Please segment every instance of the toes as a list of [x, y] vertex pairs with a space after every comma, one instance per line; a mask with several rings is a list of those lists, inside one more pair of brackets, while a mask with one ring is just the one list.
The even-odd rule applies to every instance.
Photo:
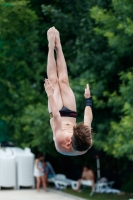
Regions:
[[52, 46], [55, 46], [55, 38], [56, 32], [55, 31], [55, 27], [51, 27], [47, 32], [47, 38], [50, 44], [51, 42]]
[[47, 33], [51, 32], [53, 29], [53, 27], [52, 27], [48, 29]]
[[47, 34], [54, 33], [55, 33], [55, 29], [56, 31], [55, 27], [51, 27], [47, 32]]
[[50, 29], [47, 31], [47, 36], [48, 38], [52, 36], [54, 34], [54, 30]]
[[59, 32], [56, 28], [55, 31], [56, 37], [59, 37]]
[[49, 28], [47, 32], [50, 32], [52, 28]]

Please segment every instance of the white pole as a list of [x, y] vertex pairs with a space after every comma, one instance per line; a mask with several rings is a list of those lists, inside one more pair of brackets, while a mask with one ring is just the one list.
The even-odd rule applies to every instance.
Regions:
[[96, 160], [97, 168], [97, 178], [99, 181], [100, 177], [100, 160], [98, 156], [96, 156]]

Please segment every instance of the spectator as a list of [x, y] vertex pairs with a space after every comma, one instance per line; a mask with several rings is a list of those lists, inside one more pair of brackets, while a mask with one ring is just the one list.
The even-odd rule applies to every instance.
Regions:
[[44, 175], [44, 181], [47, 188], [48, 185], [48, 181], [49, 167], [47, 165], [46, 161], [43, 161], [43, 165]]
[[44, 177], [44, 170], [43, 166], [44, 156], [42, 154], [38, 154], [37, 158], [35, 159], [34, 168], [34, 175], [36, 179], [36, 188], [39, 193], [39, 191], [41, 184], [42, 184], [45, 191], [46, 191], [46, 185]]
[[78, 180], [78, 186], [77, 191], [80, 192], [81, 192], [80, 188], [82, 183], [82, 180], [91, 180], [92, 182], [92, 193], [94, 191], [95, 179], [95, 177], [93, 171], [86, 165], [84, 165], [82, 173], [81, 179]]

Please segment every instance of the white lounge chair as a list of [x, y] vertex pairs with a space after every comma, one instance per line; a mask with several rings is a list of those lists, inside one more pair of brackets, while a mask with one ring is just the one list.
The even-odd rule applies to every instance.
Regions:
[[56, 174], [52, 166], [48, 161], [47, 164], [47, 165], [49, 168], [48, 182], [53, 183], [54, 183], [57, 188], [62, 189], [66, 188], [67, 186], [71, 186], [73, 181], [73, 180], [67, 178], [66, 175], [62, 174]]
[[[100, 193], [111, 193], [118, 194], [122, 191], [112, 188], [112, 186], [114, 183], [114, 181], [108, 182], [106, 178], [101, 178], [98, 182], [97, 180], [97, 183], [95, 185], [95, 192]], [[105, 179], [105, 181], [103, 180]]]

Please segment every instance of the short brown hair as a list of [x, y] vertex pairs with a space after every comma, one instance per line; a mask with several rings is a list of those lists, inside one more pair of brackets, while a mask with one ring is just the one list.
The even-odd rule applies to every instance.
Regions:
[[88, 126], [84, 125], [84, 123], [81, 123], [77, 124], [77, 125], [73, 127], [72, 145], [73, 149], [79, 151], [85, 151], [89, 149], [90, 147], [91, 149], [92, 143], [91, 141], [92, 137], [92, 133], [93, 135], [92, 129]]

